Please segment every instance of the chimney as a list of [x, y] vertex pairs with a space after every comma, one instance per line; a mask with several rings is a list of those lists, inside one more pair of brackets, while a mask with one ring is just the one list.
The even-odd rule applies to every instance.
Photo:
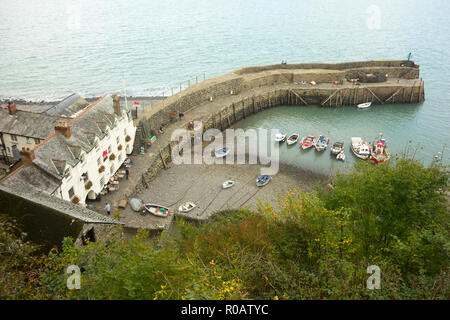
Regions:
[[32, 165], [35, 158], [34, 150], [30, 150], [29, 146], [28, 148], [27, 146], [26, 150], [24, 146], [20, 152], [20, 155], [22, 163]]
[[113, 99], [113, 104], [114, 112], [117, 116], [121, 116], [122, 114], [122, 107], [120, 105], [120, 100], [117, 94], [114, 94]]
[[9, 102], [8, 105], [9, 114], [12, 115], [16, 114], [17, 113], [16, 104]]
[[57, 120], [56, 123], [55, 127], [55, 131], [62, 134], [68, 138], [72, 137], [71, 136], [71, 133], [70, 128], [67, 122], [59, 120]]

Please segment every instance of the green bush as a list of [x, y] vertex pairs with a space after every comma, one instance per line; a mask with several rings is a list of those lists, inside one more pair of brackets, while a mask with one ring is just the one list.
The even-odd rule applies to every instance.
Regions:
[[[280, 196], [276, 207], [261, 201], [256, 212], [245, 210], [228, 210], [217, 213], [215, 219], [196, 226], [181, 220], [176, 221], [177, 237], [162, 236], [158, 239], [149, 239], [147, 232], [141, 231], [131, 239], [122, 239], [120, 229], [104, 238], [80, 248], [75, 246], [71, 239], [65, 239], [61, 253], [53, 249], [46, 258], [32, 258], [30, 248], [23, 252], [13, 268], [3, 266], [1, 280], [9, 289], [2, 289], [3, 296], [20, 298], [85, 299], [448, 299], [449, 293], [448, 261], [449, 243], [447, 199], [448, 173], [445, 167], [435, 165], [425, 167], [417, 161], [401, 159], [390, 164], [373, 165], [360, 162], [352, 173], [336, 175], [331, 182], [334, 187], [329, 191], [318, 190], [308, 195], [292, 189]], [[73, 263], [82, 269], [80, 290], [69, 291], [66, 287], [66, 268]], [[371, 264], [381, 268], [381, 290], [369, 290], [366, 286], [368, 275], [366, 271]], [[16, 290], [11, 289], [16, 280], [20, 284]], [[32, 278], [28, 278], [27, 270], [31, 270]]]

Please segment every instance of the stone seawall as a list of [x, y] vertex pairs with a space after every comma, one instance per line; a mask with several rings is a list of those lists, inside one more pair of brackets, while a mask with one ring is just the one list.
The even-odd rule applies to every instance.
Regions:
[[[341, 70], [359, 68], [384, 67], [401, 67], [407, 63], [407, 60], [374, 60], [372, 61], [344, 62], [345, 63], [312, 63], [290, 64], [279, 64], [263, 66], [255, 66], [245, 67], [235, 70], [234, 73], [242, 75], [252, 73], [262, 72], [263, 71], [278, 70], [282, 69], [286, 70], [299, 69], [318, 69], [337, 70]], [[409, 63], [409, 67], [418, 69], [420, 67], [418, 65], [414, 64], [414, 62], [410, 60]]]

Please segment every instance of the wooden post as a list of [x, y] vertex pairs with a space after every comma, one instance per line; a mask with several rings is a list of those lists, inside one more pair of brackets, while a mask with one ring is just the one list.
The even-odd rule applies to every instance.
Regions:
[[[370, 88], [366, 87], [368, 90], [372, 95], [374, 97], [382, 104], [384, 104], [384, 102], [379, 98], [378, 97]], [[372, 100], [373, 102], [373, 97]]]
[[233, 102], [232, 106], [233, 110], [234, 122], [236, 122], [237, 121], [235, 108], [235, 104]]
[[243, 100], [242, 99], [243, 111], [243, 118], [245, 119], [246, 118], [245, 109], [245, 105]]
[[330, 107], [331, 105], [331, 98], [336, 95], [336, 93], [340, 90], [338, 89], [336, 90], [326, 99], [321, 103], [322, 107], [326, 102], [330, 101]]

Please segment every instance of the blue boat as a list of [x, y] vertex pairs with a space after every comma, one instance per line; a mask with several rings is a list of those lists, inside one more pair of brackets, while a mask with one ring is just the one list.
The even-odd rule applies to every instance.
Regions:
[[218, 157], [223, 157], [227, 155], [230, 151], [228, 148], [224, 147], [224, 148], [219, 149], [216, 151], [215, 152], [215, 156]]
[[271, 179], [271, 176], [267, 175], [263, 175], [259, 177], [256, 180], [256, 186], [260, 187], [265, 185], [269, 183]]

